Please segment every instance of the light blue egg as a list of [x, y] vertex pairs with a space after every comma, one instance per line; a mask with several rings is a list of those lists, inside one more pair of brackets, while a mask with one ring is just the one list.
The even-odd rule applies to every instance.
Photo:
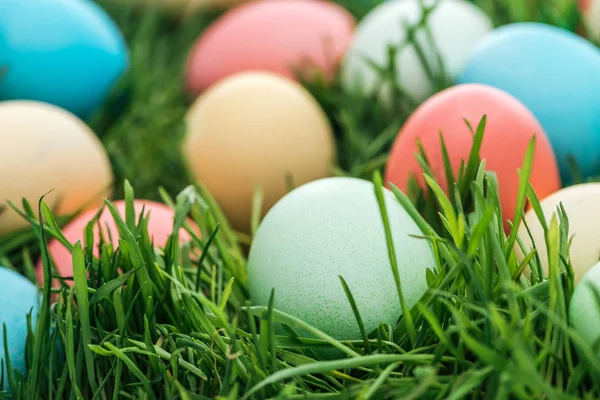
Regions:
[[[32, 329], [36, 321], [40, 303], [40, 298], [37, 287], [24, 277], [17, 273], [4, 267], [0, 267], [0, 332], [2, 332], [2, 325], [5, 324], [7, 331], [7, 340], [11, 367], [23, 374], [26, 374], [25, 351], [25, 347], [27, 335], [27, 314], [32, 312]], [[0, 363], [5, 363], [5, 358], [3, 334], [0, 334]], [[4, 365], [5, 376], [4, 385], [0, 390], [9, 390], [8, 381], [6, 375], [6, 365]]]
[[119, 79], [129, 66], [129, 54], [124, 40], [118, 28], [101, 7], [91, 1], [55, 0], [0, 0], [0, 68], [5, 68], [5, 72], [0, 74], [0, 100], [14, 100], [19, 99], [43, 101], [66, 109], [83, 118], [87, 118], [102, 105]]
[[573, 180], [567, 156], [573, 156], [584, 178], [600, 174], [600, 74], [600, 50], [591, 43], [576, 35], [563, 29], [539, 23], [515, 23], [494, 30], [478, 44], [458, 79], [458, 83], [482, 83], [497, 87], [515, 96], [533, 112], [542, 125], [551, 143], [558, 160], [563, 184], [570, 184]]

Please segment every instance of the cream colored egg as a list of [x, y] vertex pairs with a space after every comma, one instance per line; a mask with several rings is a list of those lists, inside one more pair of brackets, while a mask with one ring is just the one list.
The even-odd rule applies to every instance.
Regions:
[[[572, 241], [569, 251], [570, 260], [574, 271], [575, 284], [577, 284], [586, 272], [600, 260], [600, 183], [588, 183], [571, 186], [563, 189], [542, 200], [541, 205], [548, 225], [555, 214], [558, 222], [557, 208], [562, 203], [568, 217], [569, 229], [569, 237]], [[534, 244], [537, 249], [544, 272], [548, 273], [548, 257], [543, 228], [533, 209], [526, 213], [525, 218], [531, 232]], [[533, 249], [532, 242], [524, 225], [522, 223], [519, 230], [519, 236], [528, 249]], [[524, 257], [523, 253], [517, 246], [516, 255], [518, 260], [522, 261]]]
[[332, 164], [335, 160], [335, 146], [332, 128], [323, 110], [309, 92], [296, 82], [269, 72], [248, 72], [234, 75], [215, 84], [196, 100], [187, 114], [187, 132], [183, 145], [183, 152], [191, 171], [199, 181], [203, 182], [231, 221], [233, 228], [249, 233], [254, 187], [260, 185], [264, 193], [263, 213], [289, 191], [288, 175], [295, 186], [329, 176]]
[[69, 215], [88, 205], [101, 204], [103, 198], [109, 194], [112, 182], [112, 172], [108, 157], [100, 141], [94, 133], [85, 123], [69, 112], [49, 104], [32, 101], [8, 101], [0, 103], [0, 204], [6, 205], [5, 210], [0, 215], [0, 236], [27, 227], [29, 223], [8, 206], [7, 199], [20, 207], [23, 197], [27, 199], [35, 210], [41, 196], [53, 190], [44, 200], [57, 215]]

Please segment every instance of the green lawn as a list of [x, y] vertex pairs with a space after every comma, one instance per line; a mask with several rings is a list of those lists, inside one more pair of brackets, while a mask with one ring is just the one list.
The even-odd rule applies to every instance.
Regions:
[[[568, 262], [566, 223], [549, 225], [547, 234], [551, 263], [549, 280], [540, 279], [535, 256], [530, 279], [520, 276], [524, 267], [512, 255], [517, 229], [504, 236], [493, 176], [484, 172], [474, 148], [474, 158], [458, 181], [464, 196], [450, 200], [441, 194], [416, 203], [398, 191], [397, 196], [435, 246], [439, 271], [428, 276], [429, 292], [396, 326], [383, 326], [362, 340], [340, 343], [296, 319], [267, 307], [249, 307], [245, 267], [245, 250], [208, 193], [191, 185], [178, 147], [185, 130], [182, 118], [192, 101], [182, 89], [182, 71], [188, 50], [197, 36], [217, 15], [198, 15], [184, 21], [153, 11], [138, 13], [113, 5], [105, 6], [122, 29], [131, 49], [132, 66], [111, 99], [91, 123], [109, 151], [117, 184], [112, 198], [172, 200], [179, 218], [190, 212], [203, 234], [190, 245], [201, 260], [190, 261], [189, 248], [178, 249], [175, 235], [162, 253], [152, 250], [143, 222], [117, 218], [121, 234], [120, 250], [115, 253], [105, 245], [99, 259], [92, 258], [90, 249], [77, 246], [73, 249], [75, 289], [63, 288], [57, 305], [51, 298], [48, 281], [41, 313], [29, 344], [27, 377], [8, 376], [15, 398], [148, 399], [319, 399], [348, 398], [371, 399], [451, 399], [474, 398], [499, 399], [567, 399], [600, 397], [600, 360], [568, 326], [567, 311], [573, 288], [571, 269], [559, 268], [561, 259]], [[379, 180], [379, 174], [399, 127], [412, 111], [408, 105], [388, 113], [370, 100], [353, 98], [336, 84], [329, 88], [307, 85], [323, 106], [336, 129], [340, 159], [337, 174]], [[498, 25], [513, 21], [533, 20], [550, 22], [574, 31], [578, 17], [572, 0], [477, 0]], [[0, 264], [19, 269], [32, 278], [32, 262], [38, 259], [42, 231], [34, 220], [33, 231], [0, 240]], [[338, 0], [360, 18], [380, 0]], [[315, 349], [336, 347], [343, 356], [337, 360], [321, 360]], [[520, 202], [524, 205], [531, 157], [524, 159]], [[58, 235], [58, 229], [48, 211], [44, 239]], [[288, 324], [288, 336], [275, 335], [274, 322]], [[311, 332], [313, 339], [296, 337], [299, 330]], [[473, 210], [469, 219], [460, 210]], [[445, 228], [438, 210], [449, 223]], [[46, 274], [52, 273], [46, 258]]]

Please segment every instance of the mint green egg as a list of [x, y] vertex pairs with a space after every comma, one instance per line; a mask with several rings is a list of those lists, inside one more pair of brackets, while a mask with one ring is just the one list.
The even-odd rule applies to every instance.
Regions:
[[[273, 206], [262, 221], [252, 242], [248, 263], [248, 278], [250, 295], [254, 305], [267, 305], [271, 291], [275, 288], [275, 308], [298, 318], [338, 340], [355, 340], [361, 338], [360, 330], [339, 278], [340, 274], [348, 284], [368, 334], [383, 322], [395, 326], [402, 312], [388, 253], [384, 228], [372, 181], [338, 177], [318, 180], [299, 187], [289, 193]], [[427, 290], [426, 268], [435, 269], [435, 261], [429, 241], [408, 235], [422, 235], [418, 227], [389, 190], [383, 189], [403, 293], [409, 307], [414, 306]]]
[[[595, 292], [600, 293], [600, 263], [597, 263], [586, 273], [577, 285], [573, 294], [569, 308], [569, 319], [570, 323], [589, 346], [593, 346], [594, 342], [600, 339], [600, 306], [597, 301], [595, 296]], [[598, 354], [600, 357], [600, 348]]]

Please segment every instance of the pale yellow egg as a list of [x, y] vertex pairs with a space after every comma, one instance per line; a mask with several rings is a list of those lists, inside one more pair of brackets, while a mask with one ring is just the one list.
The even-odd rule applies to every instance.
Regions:
[[237, 74], [223, 80], [210, 88], [199, 97], [186, 115], [187, 132], [183, 145], [183, 153], [193, 175], [205, 185], [221, 206], [235, 228], [249, 234], [254, 190], [256, 185], [261, 186], [264, 194], [263, 212], [267, 210], [289, 190], [289, 177], [295, 186], [329, 176], [336, 155], [333, 131], [324, 111], [308, 91], [295, 81], [267, 72], [248, 72]]
[[99, 205], [110, 192], [113, 178], [109, 159], [100, 141], [92, 130], [81, 120], [69, 112], [49, 104], [32, 101], [8, 101], [0, 103], [0, 204], [6, 207], [0, 214], [0, 236], [27, 227], [29, 223], [7, 205], [9, 200], [21, 208], [22, 199], [26, 198], [37, 212], [39, 198], [51, 190], [53, 191], [44, 200], [57, 215], [70, 215], [87, 206]]
[[[587, 183], [567, 187], [541, 200], [541, 205], [548, 227], [553, 216], [558, 220], [557, 210], [561, 202], [567, 214], [569, 227], [569, 237], [572, 241], [569, 251], [569, 256], [574, 273], [574, 280], [576, 285], [589, 269], [600, 260], [600, 183]], [[548, 257], [543, 228], [533, 208], [524, 215], [529, 228], [545, 274], [548, 274]], [[532, 242], [524, 225], [521, 224], [518, 234], [528, 250], [528, 254], [533, 247]], [[524, 255], [517, 245], [516, 256], [519, 262], [524, 259]]]

